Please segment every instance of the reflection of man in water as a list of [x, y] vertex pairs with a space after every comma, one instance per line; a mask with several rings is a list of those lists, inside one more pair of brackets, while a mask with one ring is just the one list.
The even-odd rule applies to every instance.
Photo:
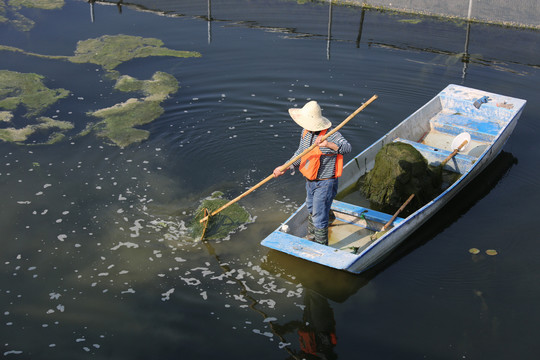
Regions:
[[338, 359], [333, 350], [337, 342], [335, 331], [335, 321], [333, 311], [326, 298], [311, 290], [305, 288], [303, 321], [292, 321], [284, 325], [273, 324], [273, 329], [278, 333], [283, 334], [297, 330], [299, 337], [300, 348], [302, 357], [309, 359]]

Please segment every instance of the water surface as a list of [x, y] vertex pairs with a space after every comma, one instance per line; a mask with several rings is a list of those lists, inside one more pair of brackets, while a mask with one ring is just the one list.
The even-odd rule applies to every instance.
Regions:
[[[52, 145], [31, 146], [32, 141], [41, 142], [48, 135], [39, 133], [25, 145], [0, 142], [1, 226], [0, 334], [3, 357], [16, 359], [141, 358], [179, 358], [268, 359], [315, 358], [299, 340], [310, 333], [316, 333], [318, 358], [433, 359], [534, 359], [540, 354], [534, 331], [540, 318], [538, 307], [536, 236], [533, 228], [539, 182], [537, 137], [539, 108], [539, 32], [450, 21], [311, 2], [301, 4], [291, 1], [214, 1], [204, 1], [139, 1], [140, 6], [120, 6], [71, 0], [58, 10], [21, 9], [16, 12], [36, 23], [25, 32], [7, 23], [0, 23], [0, 44], [39, 54], [72, 56], [78, 41], [108, 35], [122, 34], [161, 39], [169, 49], [201, 52], [201, 58], [148, 57], [125, 62], [116, 69], [121, 74], [148, 80], [157, 70], [173, 74], [181, 88], [161, 104], [165, 113], [142, 128], [151, 132], [147, 141], [120, 148], [93, 134], [77, 136], [93, 119], [86, 113], [122, 102], [135, 95], [114, 91], [114, 81], [97, 65], [72, 63], [3, 51], [0, 55], [0, 69], [41, 74], [47, 87], [68, 89], [72, 94], [44, 111], [43, 115], [74, 123], [65, 140]], [[501, 154], [488, 169], [379, 267], [360, 277], [333, 271], [266, 250], [258, 243], [303, 203], [303, 181], [298, 174], [275, 180], [241, 201], [255, 220], [224, 240], [201, 242], [191, 239], [186, 227], [200, 201], [218, 189], [231, 199], [267, 176], [296, 150], [300, 131], [286, 112], [314, 98], [322, 105], [324, 115], [337, 124], [375, 93], [380, 97], [341, 131], [359, 153], [451, 82], [529, 100], [518, 125]], [[13, 125], [21, 127], [33, 121], [16, 112]], [[498, 250], [496, 257], [485, 254], [488, 249]], [[474, 247], [482, 251], [476, 256], [468, 252]]]

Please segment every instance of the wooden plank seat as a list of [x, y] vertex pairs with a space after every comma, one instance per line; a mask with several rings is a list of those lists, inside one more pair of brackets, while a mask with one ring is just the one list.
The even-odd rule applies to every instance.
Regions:
[[[331, 209], [334, 211], [337, 218], [343, 221], [375, 231], [379, 231], [385, 223], [386, 223], [391, 219], [392, 215], [384, 213], [357, 205], [334, 200]], [[395, 226], [405, 219], [398, 217], [397, 216], [393, 223]]]
[[455, 136], [463, 132], [467, 132], [471, 135], [471, 139], [482, 142], [492, 142], [501, 130], [503, 125], [501, 123], [493, 121], [480, 121], [471, 117], [469, 117], [458, 112], [452, 114], [448, 113], [441, 113], [432, 119], [430, 121], [432, 129]]

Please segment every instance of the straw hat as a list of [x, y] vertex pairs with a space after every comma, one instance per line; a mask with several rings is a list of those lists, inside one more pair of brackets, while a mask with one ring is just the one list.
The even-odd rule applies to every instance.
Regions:
[[319, 131], [327, 129], [331, 127], [331, 122], [326, 118], [322, 116], [320, 107], [316, 101], [310, 101], [304, 105], [304, 107], [300, 109], [296, 108], [292, 108], [288, 110], [291, 117], [295, 122], [303, 128], [309, 131]]

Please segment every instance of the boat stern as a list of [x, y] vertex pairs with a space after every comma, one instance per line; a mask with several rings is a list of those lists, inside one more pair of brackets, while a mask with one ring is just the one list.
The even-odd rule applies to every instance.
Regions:
[[276, 230], [263, 240], [261, 244], [266, 247], [309, 261], [340, 270], [349, 270], [352, 264], [357, 260], [358, 256], [354, 254], [334, 248], [316, 243], [299, 237]]

